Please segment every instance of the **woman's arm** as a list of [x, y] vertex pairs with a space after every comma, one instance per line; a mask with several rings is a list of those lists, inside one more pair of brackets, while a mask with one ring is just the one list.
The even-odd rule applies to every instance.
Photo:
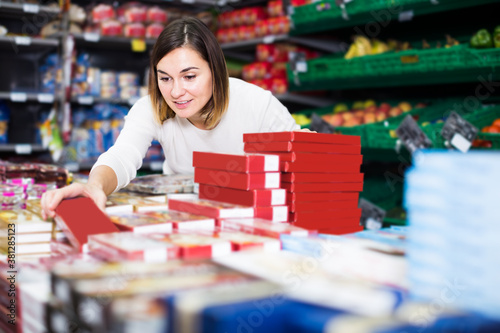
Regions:
[[55, 217], [55, 209], [63, 199], [83, 196], [91, 198], [98, 207], [102, 210], [104, 210], [106, 205], [107, 196], [113, 192], [117, 185], [117, 177], [113, 170], [107, 166], [101, 165], [94, 168], [89, 177], [87, 184], [74, 183], [68, 186], [59, 189], [46, 192], [42, 197], [41, 201], [42, 213], [44, 219]]

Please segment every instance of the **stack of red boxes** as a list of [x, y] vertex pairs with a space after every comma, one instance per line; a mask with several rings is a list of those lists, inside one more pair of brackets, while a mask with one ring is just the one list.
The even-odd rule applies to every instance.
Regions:
[[281, 188], [287, 189], [287, 203], [290, 209], [289, 220], [293, 225], [308, 229], [314, 229], [321, 233], [338, 234], [353, 233], [364, 229], [360, 224], [361, 211], [358, 207], [359, 192], [363, 190], [363, 175], [360, 171], [362, 160], [360, 140], [360, 136], [354, 136], [305, 132], [275, 132], [273, 133], [258, 133], [244, 134], [245, 152], [279, 155], [280, 159], [281, 181]]
[[254, 207], [254, 217], [270, 220], [274, 222], [287, 222], [289, 210], [286, 204], [286, 191], [280, 188], [281, 180], [279, 156], [260, 154], [227, 154], [203, 152], [194, 152], [193, 156], [194, 176], [194, 181], [199, 184], [199, 198], [204, 199]]

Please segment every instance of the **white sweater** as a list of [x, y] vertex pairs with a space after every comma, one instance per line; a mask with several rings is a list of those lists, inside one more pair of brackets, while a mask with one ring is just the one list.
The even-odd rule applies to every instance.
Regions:
[[243, 154], [243, 133], [290, 131], [301, 128], [295, 122], [288, 111], [270, 92], [238, 79], [230, 78], [230, 96], [228, 109], [217, 126], [211, 130], [198, 129], [186, 119], [175, 117], [166, 121], [160, 126], [154, 119], [154, 113], [149, 96], [145, 96], [137, 101], [126, 116], [124, 126], [114, 145], [99, 157], [92, 169], [100, 165], [107, 165], [113, 169], [117, 177], [117, 190], [127, 185], [136, 175], [136, 171], [142, 166], [142, 162], [151, 143], [155, 138], [161, 145], [165, 155], [165, 161], [163, 167], [163, 174], [184, 173], [195, 173], [192, 164], [193, 151], [215, 152], [235, 154]]

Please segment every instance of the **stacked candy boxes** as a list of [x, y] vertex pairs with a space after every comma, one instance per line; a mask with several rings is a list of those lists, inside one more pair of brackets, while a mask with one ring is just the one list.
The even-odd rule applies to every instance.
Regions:
[[309, 229], [315, 229], [322, 233], [342, 234], [356, 232], [363, 229], [359, 224], [361, 211], [358, 207], [359, 194], [363, 188], [363, 174], [359, 172], [362, 161], [360, 138], [356, 136], [339, 135], [299, 132], [277, 132], [269, 133], [244, 134], [245, 152], [250, 153], [276, 154], [280, 157], [281, 185], [287, 192], [287, 203], [290, 209], [289, 220], [293, 225]]

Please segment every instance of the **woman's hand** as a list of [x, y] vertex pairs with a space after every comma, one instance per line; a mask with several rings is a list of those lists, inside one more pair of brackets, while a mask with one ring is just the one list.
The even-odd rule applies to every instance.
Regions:
[[41, 200], [42, 214], [43, 219], [52, 218], [55, 216], [55, 209], [63, 199], [83, 196], [91, 198], [94, 202], [101, 210], [105, 209], [107, 197], [101, 186], [90, 184], [85, 184], [75, 183], [59, 189], [48, 191], [44, 193]]

